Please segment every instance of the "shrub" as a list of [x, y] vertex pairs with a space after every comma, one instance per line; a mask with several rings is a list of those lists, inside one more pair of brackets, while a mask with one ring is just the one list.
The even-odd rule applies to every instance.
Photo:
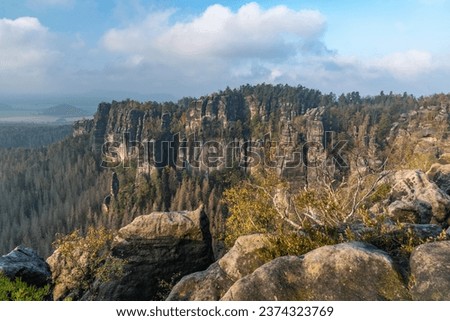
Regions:
[[49, 297], [50, 291], [50, 287], [49, 285], [39, 288], [33, 285], [30, 285], [24, 282], [19, 278], [11, 280], [4, 275], [0, 274], [0, 301], [42, 301]]
[[379, 184], [383, 175], [369, 175], [355, 179], [355, 183], [347, 182], [334, 188], [331, 184], [318, 185], [313, 188], [294, 191], [284, 182], [274, 175], [261, 173], [224, 192], [224, 198], [230, 213], [226, 227], [226, 245], [231, 247], [239, 236], [254, 233], [264, 233], [268, 235], [269, 245], [269, 257], [274, 257], [286, 255], [300, 255], [322, 246], [335, 244], [348, 241], [363, 241], [374, 245], [402, 261], [407, 260], [412, 250], [417, 246], [426, 242], [431, 242], [445, 238], [444, 234], [437, 238], [422, 239], [409, 226], [396, 222], [392, 222], [384, 214], [373, 215], [366, 209], [366, 205], [381, 201], [389, 194], [391, 187], [387, 184]]
[[[337, 203], [328, 198], [321, 199], [318, 194], [312, 191], [303, 191], [292, 196], [288, 184], [279, 179], [274, 173], [262, 172], [232, 188], [225, 191], [224, 196], [230, 215], [226, 223], [226, 230], [225, 241], [227, 246], [231, 247], [239, 236], [256, 233], [263, 233], [268, 235], [269, 245], [268, 257], [275, 257], [285, 255], [297, 255], [302, 254], [321, 246], [339, 243], [340, 239], [337, 232], [334, 215], [339, 207]], [[312, 207], [322, 213], [333, 213], [333, 217], [326, 217], [321, 214], [313, 213]], [[322, 225], [316, 223], [323, 220]]]
[[81, 234], [80, 230], [76, 230], [70, 234], [58, 238], [54, 243], [55, 250], [66, 272], [61, 275], [55, 280], [57, 284], [63, 284], [67, 290], [77, 293], [76, 297], [89, 290], [93, 291], [94, 282], [97, 280], [106, 282], [114, 278], [120, 277], [123, 273], [123, 268], [126, 262], [111, 255], [111, 249], [114, 236], [114, 233], [102, 227], [103, 228], [96, 229], [90, 226], [85, 236]]

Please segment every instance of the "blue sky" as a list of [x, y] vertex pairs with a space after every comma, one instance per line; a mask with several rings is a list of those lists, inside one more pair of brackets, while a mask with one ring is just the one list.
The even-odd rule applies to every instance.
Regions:
[[381, 91], [408, 92], [418, 95], [439, 92], [450, 92], [450, 0], [390, 0], [354, 1], [350, 0], [244, 1], [113, 0], [1, 0], [0, 5], [0, 96], [36, 94], [85, 95], [95, 93], [106, 93], [113, 98], [140, 96], [150, 97], [165, 94], [175, 98], [206, 94], [229, 86], [234, 87], [247, 83], [286, 83], [337, 92], [359, 91], [363, 94], [375, 94]]

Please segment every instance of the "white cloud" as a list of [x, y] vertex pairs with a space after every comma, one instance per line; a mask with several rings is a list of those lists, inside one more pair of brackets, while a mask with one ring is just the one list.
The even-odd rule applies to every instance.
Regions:
[[420, 85], [430, 73], [438, 71], [442, 75], [450, 75], [450, 69], [444, 59], [439, 60], [429, 52], [411, 49], [403, 52], [395, 52], [382, 57], [369, 57], [343, 56], [328, 49], [321, 39], [326, 29], [326, 19], [320, 12], [307, 10], [296, 11], [280, 5], [263, 10], [257, 3], [250, 3], [234, 11], [222, 5], [212, 5], [199, 15], [188, 20], [173, 23], [174, 11], [152, 13], [139, 22], [120, 29], [110, 29], [103, 37], [101, 43], [106, 50], [115, 55], [120, 63], [115, 63], [110, 72], [132, 72], [149, 75], [146, 83], [151, 83], [156, 78], [161, 85], [164, 81], [168, 91], [181, 91], [185, 94], [194, 95], [230, 86], [238, 86], [244, 83], [255, 83], [259, 82], [301, 84], [327, 91], [348, 91], [359, 90], [363, 93], [374, 93], [380, 90], [398, 90], [403, 91], [409, 88], [426, 88]]
[[[364, 94], [375, 93], [381, 91], [411, 91], [422, 94], [437, 91], [448, 91], [445, 85], [450, 75], [450, 55], [432, 53], [413, 49], [389, 54], [382, 57], [371, 57], [345, 56], [328, 49], [322, 37], [326, 30], [326, 19], [319, 11], [293, 10], [281, 5], [265, 9], [254, 3], [249, 3], [234, 11], [222, 5], [213, 5], [197, 16], [182, 20], [175, 10], [171, 10], [146, 14], [139, 13], [134, 22], [123, 27], [108, 30], [99, 41], [100, 46], [92, 47], [82, 34], [56, 35], [49, 30], [36, 18], [0, 19], [0, 92], [41, 91], [80, 92], [89, 91], [134, 92], [146, 94], [157, 93], [167, 93], [179, 97], [183, 95], [196, 96], [227, 87], [236, 87], [246, 83], [280, 83], [299, 84], [324, 91], [344, 92], [357, 90]], [[33, 0], [56, 4], [65, 2], [60, 0]]]
[[168, 11], [149, 15], [142, 23], [136, 24], [123, 29], [113, 29], [107, 32], [102, 40], [104, 47], [111, 51], [135, 55], [154, 61], [158, 60], [167, 61], [168, 59], [201, 61], [215, 59], [243, 59], [248, 58], [255, 59], [278, 59], [296, 55], [305, 42], [316, 40], [323, 32], [325, 28], [325, 18], [317, 11], [305, 10], [295, 11], [283, 6], [278, 6], [265, 10], [261, 9], [257, 3], [251, 3], [241, 7], [236, 13], [228, 8], [218, 4], [209, 7], [199, 16], [187, 22], [180, 22], [173, 24], [169, 24], [169, 19], [174, 12]]
[[86, 47], [86, 43], [83, 38], [78, 32], [76, 35], [75, 33], [75, 39], [70, 45], [70, 47], [76, 50], [82, 49]]
[[14, 20], [8, 19], [0, 19], [0, 84], [3, 90], [10, 87], [17, 86], [21, 87], [31, 83], [37, 83], [41, 80], [47, 69], [56, 57], [56, 52], [50, 49], [50, 44], [51, 36], [46, 28], [40, 23], [38, 19], [31, 17], [22, 17]]
[[[257, 3], [249, 3], [234, 11], [222, 5], [212, 5], [200, 14], [187, 20], [173, 22], [175, 11], [153, 12], [140, 21], [123, 28], [115, 28], [106, 32], [101, 41], [101, 45], [110, 54], [115, 56], [115, 62], [107, 70], [111, 79], [117, 79], [119, 74], [128, 72], [138, 74], [144, 79], [137, 86], [161, 86], [156, 90], [187, 95], [196, 95], [228, 86], [238, 86], [246, 82], [276, 82], [285, 78], [284, 71], [289, 64], [299, 64], [307, 56], [329, 51], [321, 40], [326, 28], [326, 19], [320, 12], [311, 10], [292, 10], [285, 6], [276, 6], [266, 9], [261, 8]], [[165, 81], [165, 88], [161, 85]], [[116, 76], [111, 75], [116, 72]]]
[[2, 70], [14, 70], [24, 68], [32, 68], [40, 65], [46, 62], [47, 58], [53, 54], [48, 50], [47, 43], [49, 36], [47, 28], [41, 25], [38, 19], [31, 17], [22, 17], [14, 20], [6, 19], [0, 19], [0, 58]]
[[417, 77], [434, 69], [433, 60], [431, 53], [423, 51], [413, 50], [403, 52], [398, 52], [390, 54], [380, 59], [374, 61], [370, 63], [371, 67], [383, 71], [383, 70], [389, 72], [394, 77], [400, 79], [405, 79]]
[[443, 79], [450, 78], [450, 53], [446, 55], [437, 55], [429, 52], [416, 50], [408, 50], [408, 51], [392, 53], [379, 58], [364, 58], [353, 56], [334, 55], [322, 57], [313, 57], [306, 64], [294, 66], [284, 72], [293, 79], [300, 80], [300, 83], [309, 84], [324, 91], [345, 92], [358, 90], [365, 94], [374, 94], [381, 91], [408, 92], [418, 94], [428, 94], [436, 92], [448, 92]]
[[153, 44], [158, 35], [165, 31], [168, 27], [168, 20], [173, 13], [173, 11], [166, 11], [153, 14], [149, 16], [137, 25], [128, 26], [130, 27], [123, 29], [110, 29], [105, 35], [102, 40], [103, 46], [108, 50], [112, 52], [126, 53], [131, 54], [147, 52], [148, 56], [152, 52], [148, 52], [154, 44]]

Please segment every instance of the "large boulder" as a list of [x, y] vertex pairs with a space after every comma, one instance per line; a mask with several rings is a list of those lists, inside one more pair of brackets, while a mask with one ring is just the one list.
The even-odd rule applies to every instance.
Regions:
[[383, 183], [390, 185], [391, 189], [389, 196], [388, 212], [393, 218], [402, 222], [411, 223], [426, 224], [430, 223], [435, 224], [442, 224], [447, 227], [450, 211], [450, 196], [443, 191], [421, 171], [417, 170], [400, 170], [389, 174], [383, 179]]
[[268, 244], [267, 236], [260, 234], [253, 234], [239, 237], [232, 248], [219, 260], [213, 264], [205, 271], [198, 272], [184, 277], [180, 282], [175, 285], [167, 299], [168, 300], [183, 300], [194, 301], [219, 300], [237, 280], [251, 273], [257, 268], [271, 259], [268, 250]]
[[395, 268], [392, 259], [384, 252], [371, 245], [357, 242], [322, 247], [306, 254], [302, 257], [289, 256], [278, 258], [262, 266], [249, 275], [237, 281], [222, 298], [222, 300], [280, 300], [284, 301], [299, 300], [404, 300], [409, 299], [409, 295], [401, 277]]
[[411, 290], [412, 298], [416, 300], [450, 300], [450, 241], [443, 241], [424, 244], [417, 247], [413, 252], [410, 258], [411, 276]]
[[31, 285], [41, 287], [51, 283], [51, 273], [48, 265], [33, 249], [21, 246], [18, 246], [8, 254], [0, 257], [0, 274], [3, 274], [11, 279], [20, 278], [25, 282]]
[[111, 281], [100, 286], [94, 299], [101, 300], [150, 300], [161, 299], [162, 294], [171, 283], [179, 280], [182, 276], [205, 269], [213, 262], [213, 254], [211, 244], [211, 236], [209, 232], [209, 222], [202, 208], [195, 211], [175, 212], [158, 212], [138, 217], [131, 223], [121, 229], [112, 251], [114, 256], [126, 260], [124, 276], [118, 280]]
[[446, 162], [446, 160], [448, 154], [445, 154], [446, 158], [444, 158], [440, 159], [440, 163], [433, 164], [426, 174], [427, 174], [428, 178], [434, 182], [435, 182], [437, 186], [447, 194], [449, 195], [450, 193], [450, 164], [442, 164], [442, 162]]
[[230, 279], [228, 275], [223, 271], [217, 263], [213, 263], [207, 270], [190, 274], [182, 278], [172, 289], [166, 300], [169, 301], [216, 301], [220, 299], [230, 287], [234, 284], [234, 280]]

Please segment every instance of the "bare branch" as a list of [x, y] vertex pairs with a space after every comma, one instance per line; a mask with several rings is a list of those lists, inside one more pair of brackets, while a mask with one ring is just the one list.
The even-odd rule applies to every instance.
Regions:
[[357, 201], [356, 200], [359, 193], [359, 190], [361, 186], [361, 181], [362, 180], [358, 179], [357, 191], [356, 191], [354, 196], [352, 209], [350, 213], [345, 217], [344, 222], [345, 224], [356, 212], [356, 211], [359, 207], [374, 191], [381, 180], [388, 175], [388, 172], [382, 172], [372, 184], [368, 191]]
[[252, 187], [262, 191], [271, 201], [273, 205], [275, 210], [280, 218], [287, 223], [293, 227], [299, 230], [303, 229], [303, 227], [290, 219], [289, 218], [286, 209], [284, 211], [284, 215], [283, 213], [279, 208], [275, 198], [266, 188], [256, 185], [247, 182], [248, 185]]

